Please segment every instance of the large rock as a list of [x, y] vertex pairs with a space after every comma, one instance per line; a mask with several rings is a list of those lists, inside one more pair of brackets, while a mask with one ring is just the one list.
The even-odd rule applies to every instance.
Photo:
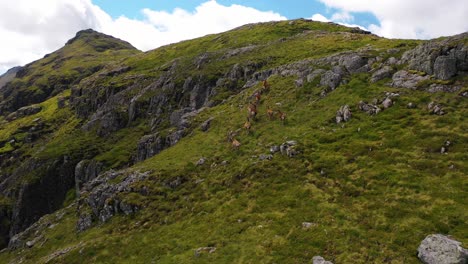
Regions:
[[385, 66], [381, 68], [374, 72], [370, 80], [372, 81], [370, 82], [375, 82], [379, 81], [383, 79], [392, 77], [392, 76], [394, 72], [393, 68], [389, 66]]
[[345, 106], [341, 106], [339, 110], [337, 111], [336, 116], [336, 123], [338, 124], [342, 122], [346, 122], [349, 121], [352, 115], [348, 105], [343, 105]]
[[356, 54], [352, 54], [350, 55], [344, 56], [340, 59], [339, 63], [344, 66], [349, 73], [353, 73], [364, 72], [368, 71], [369, 69], [367, 66], [367, 59], [364, 58]]
[[444, 80], [448, 80], [449, 79], [457, 74], [457, 61], [454, 57], [444, 56], [440, 56], [436, 58], [434, 65], [434, 74], [436, 78]]
[[320, 85], [325, 86], [333, 90], [337, 87], [338, 87], [342, 79], [342, 76], [332, 71], [328, 71], [324, 73], [321, 78]]
[[422, 76], [418, 74], [411, 73], [405, 70], [402, 70], [395, 73], [392, 78], [392, 83], [390, 84], [394, 87], [398, 87], [410, 89], [417, 89], [420, 82], [431, 79], [429, 75]]
[[418, 257], [423, 263], [428, 264], [464, 264], [468, 263], [468, 250], [463, 248], [461, 245], [461, 243], [446, 236], [440, 234], [428, 235], [424, 240], [423, 240], [418, 248]]

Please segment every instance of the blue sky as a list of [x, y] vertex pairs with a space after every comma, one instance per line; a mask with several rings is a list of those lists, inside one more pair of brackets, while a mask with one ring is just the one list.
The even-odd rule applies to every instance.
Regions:
[[[340, 11], [335, 8], [326, 7], [324, 3], [314, 0], [239, 0], [235, 1], [231, 0], [218, 0], [217, 3], [228, 6], [234, 4], [252, 7], [261, 11], [273, 11], [282, 15], [289, 19], [302, 18], [310, 18], [315, 14], [319, 13], [325, 15], [331, 15]], [[135, 19], [143, 19], [144, 17], [141, 11], [146, 8], [171, 12], [176, 8], [181, 8], [193, 12], [197, 6], [208, 0], [196, 0], [168, 1], [146, 0], [131, 1], [117, 0], [94, 0], [93, 2], [100, 7], [110, 15], [115, 18], [123, 15]], [[369, 12], [359, 12], [354, 14], [354, 22], [359, 25], [367, 27], [371, 24], [378, 24], [378, 20]]]
[[379, 36], [390, 38], [426, 39], [457, 34], [468, 31], [468, 0], [285, 0], [117, 0], [49, 0], [45, 1], [31, 0], [0, 0], [0, 36], [3, 41], [0, 42], [0, 74], [12, 67], [26, 64], [60, 48], [80, 30], [91, 28], [97, 31], [114, 36], [127, 41], [142, 51], [154, 49], [167, 44], [225, 31], [248, 23], [252, 23], [299, 18], [306, 18], [324, 22], [330, 21], [350, 26], [359, 26]]

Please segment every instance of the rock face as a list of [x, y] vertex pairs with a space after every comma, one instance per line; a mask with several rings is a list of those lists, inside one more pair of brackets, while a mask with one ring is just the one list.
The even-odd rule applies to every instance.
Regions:
[[379, 81], [383, 79], [392, 77], [392, 76], [394, 72], [393, 68], [389, 66], [384, 66], [384, 67], [378, 70], [373, 73], [371, 78], [371, 82], [375, 82]]
[[7, 120], [11, 121], [22, 117], [35, 114], [41, 111], [42, 109], [43, 108], [39, 105], [30, 105], [32, 106], [27, 106], [19, 108], [17, 111], [8, 115]]
[[429, 78], [431, 77], [427, 75], [423, 76], [416, 74], [411, 73], [405, 70], [400, 70], [393, 75], [391, 85], [394, 87], [398, 87], [410, 89], [417, 89], [420, 82], [431, 79]]
[[461, 247], [461, 243], [446, 236], [439, 234], [429, 235], [423, 240], [418, 248], [418, 257], [423, 263], [428, 264], [463, 264], [468, 263], [468, 250]]
[[78, 198], [81, 189], [85, 183], [90, 181], [97, 177], [99, 173], [103, 170], [103, 164], [94, 160], [82, 160], [76, 165], [75, 170], [75, 185], [77, 196]]
[[409, 63], [408, 64], [409, 69], [425, 72], [430, 75], [434, 74], [437, 78], [445, 80], [450, 78], [458, 74], [465, 74], [468, 70], [468, 48], [464, 45], [462, 40], [468, 38], [468, 33], [463, 33], [458, 35], [445, 39], [426, 42], [411, 50], [404, 53], [402, 57], [401, 64]]
[[[119, 195], [121, 193], [126, 193], [133, 192], [146, 195], [147, 191], [145, 187], [137, 188], [133, 187], [133, 184], [141, 181], [147, 178], [150, 172], [141, 173], [137, 172], [118, 171], [120, 172], [109, 171], [103, 174], [91, 181], [85, 184], [82, 190], [81, 197], [78, 201], [78, 221], [76, 227], [78, 231], [83, 231], [89, 228], [96, 221], [105, 222], [107, 221], [116, 214], [121, 213], [126, 215], [131, 214], [139, 210], [139, 206], [122, 200]], [[117, 183], [110, 183], [119, 177], [123, 179]]]

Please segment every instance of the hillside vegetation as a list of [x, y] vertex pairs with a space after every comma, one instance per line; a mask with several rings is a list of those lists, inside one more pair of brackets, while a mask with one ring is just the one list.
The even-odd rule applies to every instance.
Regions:
[[[439, 233], [449, 235], [466, 245], [468, 241], [468, 179], [468, 34], [427, 41], [386, 39], [355, 28], [300, 19], [247, 25], [227, 32], [169, 45], [144, 53], [138, 51], [125, 42], [90, 30], [80, 32], [61, 49], [21, 69], [13, 80], [1, 88], [0, 147], [0, 249], [0, 263], [310, 263], [313, 256], [319, 255], [335, 263], [419, 263], [416, 253], [419, 244], [428, 234]], [[256, 101], [256, 116], [248, 118], [248, 108]], [[233, 139], [241, 145], [234, 148]]]

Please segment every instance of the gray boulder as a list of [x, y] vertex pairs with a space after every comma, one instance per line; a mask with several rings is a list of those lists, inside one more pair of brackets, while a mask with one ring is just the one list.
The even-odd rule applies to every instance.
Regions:
[[342, 79], [342, 76], [332, 71], [326, 71], [321, 77], [320, 85], [325, 86], [333, 90], [337, 87], [338, 87]]
[[360, 101], [358, 105], [359, 109], [369, 114], [370, 115], [374, 115], [378, 114], [381, 110], [378, 106], [373, 104], [369, 104], [363, 101]]
[[392, 77], [392, 76], [394, 72], [393, 68], [389, 66], [384, 66], [384, 67], [374, 72], [370, 80], [372, 81], [370, 82], [375, 82], [379, 81], [383, 79]]
[[468, 250], [467, 250], [461, 246], [461, 243], [446, 236], [440, 234], [428, 235], [424, 240], [423, 240], [418, 248], [418, 257], [423, 263], [428, 264], [466, 264], [468, 261]]
[[410, 89], [414, 89], [414, 90], [418, 88], [418, 84], [422, 81], [429, 80], [430, 78], [431, 77], [427, 75], [423, 76], [416, 74], [414, 74], [404, 70], [402, 70], [397, 72], [393, 75], [392, 80], [391, 86], [396, 87], [398, 87]]
[[448, 80], [449, 79], [457, 74], [457, 61], [454, 57], [444, 56], [441, 56], [437, 57], [434, 63], [434, 74], [436, 78], [444, 80]]
[[339, 64], [344, 66], [349, 73], [352, 73], [365, 72], [369, 70], [369, 68], [365, 66], [367, 66], [367, 60], [364, 58], [360, 56], [355, 54], [351, 54], [351, 55], [344, 56], [340, 59]]
[[433, 101], [429, 103], [427, 107], [431, 114], [440, 115], [444, 115], [445, 113], [445, 112], [442, 106], [439, 104]]
[[343, 105], [345, 106], [341, 106], [339, 110], [336, 113], [336, 123], [338, 124], [342, 122], [346, 122], [349, 121], [352, 115], [351, 111], [350, 110], [348, 105]]
[[391, 107], [392, 105], [393, 107], [393, 103], [392, 99], [391, 99], [388, 97], [384, 99], [382, 103], [382, 107], [385, 109], [387, 109]]

